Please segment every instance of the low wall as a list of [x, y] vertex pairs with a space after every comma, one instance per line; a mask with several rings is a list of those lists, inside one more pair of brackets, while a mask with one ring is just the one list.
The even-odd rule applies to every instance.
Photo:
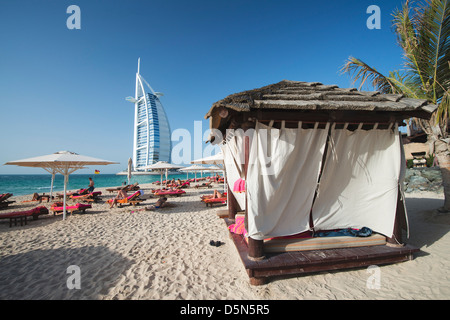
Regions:
[[439, 167], [432, 167], [428, 168], [416, 168], [406, 169], [405, 179], [404, 184], [406, 194], [407, 193], [418, 191], [430, 191], [438, 193], [443, 193], [442, 178], [441, 172]]

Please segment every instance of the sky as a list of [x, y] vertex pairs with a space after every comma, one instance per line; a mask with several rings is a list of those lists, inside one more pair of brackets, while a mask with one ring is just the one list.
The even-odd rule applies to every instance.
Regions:
[[[357, 57], [384, 73], [402, 67], [402, 54], [391, 26], [392, 14], [403, 2], [395, 0], [328, 0], [318, 1], [288, 0], [188, 0], [119, 0], [115, 1], [95, 0], [0, 0], [0, 134], [2, 141], [0, 152], [0, 174], [33, 174], [46, 173], [41, 169], [5, 166], [5, 162], [53, 153], [64, 150], [121, 163], [119, 164], [81, 170], [77, 173], [91, 173], [97, 168], [103, 173], [115, 173], [125, 169], [132, 152], [134, 107], [125, 97], [134, 96], [137, 61], [141, 59], [140, 72], [155, 91], [165, 93], [161, 99], [172, 130], [185, 129], [191, 134], [193, 149], [195, 136], [194, 125], [201, 126], [203, 132], [207, 132], [210, 123], [204, 117], [214, 103], [231, 94], [264, 86], [284, 80], [318, 82], [343, 88], [357, 87], [348, 75], [341, 75], [340, 70], [349, 56]], [[374, 13], [366, 9], [373, 4], [380, 8], [380, 29], [369, 29], [366, 22]], [[70, 4], [80, 7], [79, 29], [69, 29], [66, 21], [75, 22], [73, 12], [66, 13]], [[203, 150], [192, 150], [192, 157], [201, 154]]]

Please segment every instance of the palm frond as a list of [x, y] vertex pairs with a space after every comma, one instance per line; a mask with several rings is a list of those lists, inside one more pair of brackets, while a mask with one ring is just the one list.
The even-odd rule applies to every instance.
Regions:
[[422, 51], [422, 57], [423, 63], [429, 66], [427, 77], [429, 78], [430, 88], [430, 92], [433, 102], [437, 103], [449, 89], [450, 77], [450, 71], [448, 63], [450, 60], [450, 0], [426, 0], [424, 4], [417, 11], [417, 29], [419, 33], [419, 46]]
[[359, 81], [360, 82], [359, 89], [361, 89], [368, 80], [374, 88], [382, 93], [395, 93], [395, 87], [389, 82], [388, 78], [376, 70], [365, 63], [361, 60], [353, 57], [349, 57], [345, 64], [341, 69], [341, 73], [346, 73], [350, 75], [353, 79], [353, 84]]
[[400, 47], [403, 49], [404, 65], [410, 76], [410, 81], [417, 86], [423, 86], [429, 81], [425, 74], [428, 66], [421, 57], [423, 56], [419, 42], [416, 25], [416, 20], [415, 16], [411, 14], [410, 1], [406, 1], [401, 8], [394, 11], [392, 24], [397, 37], [397, 41]]

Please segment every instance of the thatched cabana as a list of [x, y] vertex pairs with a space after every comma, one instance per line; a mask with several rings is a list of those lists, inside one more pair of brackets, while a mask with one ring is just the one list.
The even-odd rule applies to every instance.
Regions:
[[[403, 120], [413, 117], [429, 119], [437, 107], [424, 100], [411, 99], [397, 94], [381, 94], [377, 92], [364, 92], [353, 89], [342, 89], [334, 85], [283, 80], [278, 83], [256, 89], [233, 94], [213, 104], [205, 118], [210, 119], [211, 143], [222, 145], [229, 183], [228, 201], [229, 215], [225, 220], [229, 226], [235, 223], [237, 211], [245, 211], [245, 229], [248, 233], [247, 237], [240, 234], [231, 234], [253, 284], [261, 284], [268, 276], [301, 273], [403, 261], [410, 258], [417, 249], [403, 243], [402, 230], [407, 230], [407, 221], [402, 190], [402, 180], [405, 162], [398, 127], [404, 125]], [[341, 248], [337, 245], [327, 248], [288, 251], [289, 244], [284, 245], [283, 252], [271, 251], [271, 241], [281, 237], [344, 227], [358, 228], [368, 225], [386, 241], [382, 244]], [[237, 178], [247, 180], [245, 195], [233, 192], [233, 183]]]

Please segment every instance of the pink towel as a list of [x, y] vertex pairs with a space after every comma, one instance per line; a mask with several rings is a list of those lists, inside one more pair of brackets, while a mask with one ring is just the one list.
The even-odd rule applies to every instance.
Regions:
[[237, 192], [240, 193], [245, 192], [245, 180], [244, 180], [241, 178], [240, 178], [234, 183], [233, 192]]
[[244, 222], [244, 216], [237, 216], [235, 219], [235, 224], [233, 224], [228, 227], [231, 232], [237, 234], [241, 234], [246, 235], [247, 233]]

